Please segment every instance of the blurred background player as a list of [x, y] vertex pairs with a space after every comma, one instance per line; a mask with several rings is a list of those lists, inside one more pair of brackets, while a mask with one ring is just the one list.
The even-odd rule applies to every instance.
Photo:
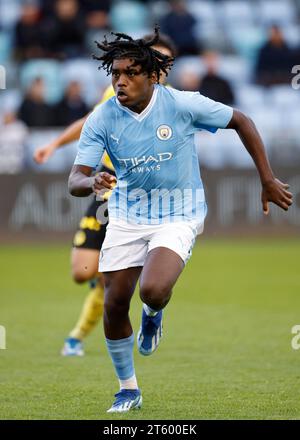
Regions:
[[[98, 271], [99, 253], [104, 240], [107, 224], [101, 223], [97, 218], [97, 210], [107, 201], [97, 201], [95, 196], [79, 223], [79, 228], [74, 237], [73, 242], [73, 247], [71, 255], [71, 268], [73, 280], [77, 283], [89, 282], [90, 286], [90, 292], [86, 298], [79, 318], [75, 326], [71, 331], [66, 339], [61, 352], [62, 356], [84, 356], [83, 344], [82, 341], [92, 330], [97, 324], [103, 313], [103, 297], [104, 291], [102, 275]], [[82, 127], [88, 116], [88, 114], [73, 123], [63, 131], [59, 137], [46, 145], [36, 149], [34, 156], [35, 161], [39, 164], [46, 163], [57, 149], [79, 139]], [[154, 48], [167, 56], [174, 57], [176, 53], [175, 47], [171, 39], [164, 35], [160, 35], [159, 42]], [[110, 173], [114, 173], [113, 165], [106, 153], [102, 159], [102, 163], [99, 171], [105, 171]], [[111, 84], [105, 91], [99, 105], [111, 98], [115, 93]], [[165, 84], [166, 80], [166, 75], [162, 71], [160, 79], [160, 83]], [[151, 35], [146, 35], [144, 40], [151, 40]]]

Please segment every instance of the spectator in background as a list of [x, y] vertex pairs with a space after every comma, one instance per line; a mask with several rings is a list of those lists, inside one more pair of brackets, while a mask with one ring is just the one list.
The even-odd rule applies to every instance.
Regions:
[[139, 1], [133, 0], [125, 0], [121, 1], [114, 1], [110, 13], [111, 27], [121, 33], [132, 33], [139, 34], [139, 36], [148, 32], [149, 20], [149, 9]]
[[44, 18], [55, 15], [54, 14], [54, 6], [55, 2], [52, 0], [39, 0], [40, 8], [41, 8], [41, 12]]
[[54, 7], [54, 15], [45, 21], [45, 33], [47, 36], [47, 46], [50, 55], [61, 59], [82, 56], [84, 53], [85, 29], [84, 16], [80, 12], [78, 0], [56, 0]]
[[261, 85], [268, 86], [279, 84], [289, 83], [291, 80], [292, 56], [293, 56], [291, 49], [289, 48], [279, 27], [273, 24], [269, 31], [269, 37], [267, 43], [259, 50], [256, 68], [256, 82]]
[[56, 126], [66, 126], [70, 124], [76, 120], [80, 119], [85, 116], [89, 111], [89, 109], [82, 98], [81, 89], [80, 83], [76, 81], [72, 81], [68, 85], [63, 98], [56, 107]]
[[42, 78], [36, 78], [32, 83], [29, 88], [23, 101], [20, 107], [18, 115], [21, 120], [29, 127], [46, 127], [55, 125], [55, 113], [54, 108], [45, 102], [45, 97], [44, 82]]
[[208, 51], [203, 54], [203, 60], [206, 68], [206, 72], [202, 78], [200, 79], [199, 88], [200, 93], [214, 100], [222, 103], [231, 106], [235, 103], [235, 99], [234, 95], [233, 90], [229, 82], [224, 78], [219, 75], [218, 70], [218, 64], [219, 58], [218, 53], [212, 51]]
[[109, 28], [109, 13], [111, 5], [111, 0], [81, 0], [81, 6], [85, 16], [86, 24], [89, 29], [105, 29]]
[[87, 30], [85, 36], [85, 49], [88, 54], [94, 52], [95, 46], [94, 41], [99, 39], [100, 35], [104, 35], [107, 30], [111, 28], [111, 18], [110, 14], [111, 2], [110, 0], [81, 0], [81, 10], [84, 15], [85, 19], [85, 23]]
[[28, 131], [26, 125], [22, 122], [18, 120], [15, 113], [10, 111], [6, 111], [3, 116], [3, 121], [0, 125], [0, 157], [5, 158], [5, 160], [0, 160], [0, 174], [13, 174], [18, 173], [22, 170], [24, 166], [25, 152], [24, 152]]
[[168, 35], [174, 42], [178, 51], [178, 56], [183, 55], [193, 55], [198, 54], [201, 49], [196, 37], [194, 30], [197, 20], [187, 11], [185, 0], [169, 0], [171, 11], [164, 17], [162, 19], [160, 24], [162, 32]]
[[15, 27], [15, 47], [17, 60], [25, 60], [33, 58], [44, 57], [44, 52], [42, 39], [41, 22], [41, 16], [39, 7], [35, 2], [27, 0], [25, 4], [23, 4], [21, 11], [21, 16]]

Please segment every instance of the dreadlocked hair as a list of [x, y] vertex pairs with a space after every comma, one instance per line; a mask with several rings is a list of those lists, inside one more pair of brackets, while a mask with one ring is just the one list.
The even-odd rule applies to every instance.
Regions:
[[132, 37], [123, 33], [117, 33], [111, 32], [111, 34], [115, 36], [115, 40], [108, 42], [105, 35], [103, 43], [95, 42], [99, 49], [104, 52], [101, 56], [92, 55], [94, 60], [102, 61], [102, 65], [98, 67], [107, 71], [107, 75], [111, 75], [113, 61], [116, 59], [121, 59], [128, 58], [134, 60], [133, 66], [141, 65], [142, 69], [142, 72], [146, 72], [150, 76], [154, 71], [157, 76], [157, 82], [159, 82], [160, 74], [161, 71], [168, 75], [168, 72], [173, 64], [174, 58], [163, 54], [152, 47], [157, 44], [159, 45], [159, 27], [155, 26], [153, 38], [147, 40], [142, 38], [134, 40]]

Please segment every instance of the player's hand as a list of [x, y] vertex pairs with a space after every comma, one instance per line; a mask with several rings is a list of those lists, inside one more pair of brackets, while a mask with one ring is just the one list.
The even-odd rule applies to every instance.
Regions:
[[50, 145], [47, 145], [47, 146], [36, 149], [33, 156], [34, 159], [37, 164], [42, 164], [47, 162], [52, 155], [55, 150], [55, 148]]
[[104, 200], [108, 198], [107, 193], [108, 193], [115, 187], [117, 180], [115, 176], [110, 174], [106, 172], [101, 172], [94, 177], [93, 190], [96, 195], [101, 197]]
[[288, 191], [289, 185], [280, 181], [276, 178], [263, 184], [261, 199], [263, 207], [263, 211], [266, 216], [269, 212], [269, 201], [274, 203], [283, 209], [287, 211], [290, 206], [292, 205], [293, 201], [292, 197], [293, 197], [292, 193]]

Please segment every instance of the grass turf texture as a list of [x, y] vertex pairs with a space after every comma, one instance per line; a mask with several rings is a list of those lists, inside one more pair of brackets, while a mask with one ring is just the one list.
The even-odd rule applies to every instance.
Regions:
[[[164, 337], [158, 350], [152, 357], [144, 358], [135, 351], [136, 372], [144, 399], [142, 410], [122, 415], [111, 415], [106, 413], [117, 390], [117, 382], [105, 347], [101, 323], [86, 341], [86, 356], [82, 358], [62, 358], [59, 354], [64, 338], [76, 319], [87, 290], [87, 286], [76, 286], [69, 278], [69, 249], [65, 246], [16, 247], [2, 247], [0, 253], [1, 272], [0, 323], [7, 328], [7, 350], [0, 350], [0, 419], [260, 419], [300, 419], [300, 352], [291, 349], [291, 326], [300, 323], [300, 306], [299, 241], [252, 241], [201, 241], [195, 246], [193, 255], [177, 284], [171, 301], [166, 311], [164, 323]], [[133, 300], [131, 313], [135, 334], [139, 326], [141, 306], [137, 293]]]

